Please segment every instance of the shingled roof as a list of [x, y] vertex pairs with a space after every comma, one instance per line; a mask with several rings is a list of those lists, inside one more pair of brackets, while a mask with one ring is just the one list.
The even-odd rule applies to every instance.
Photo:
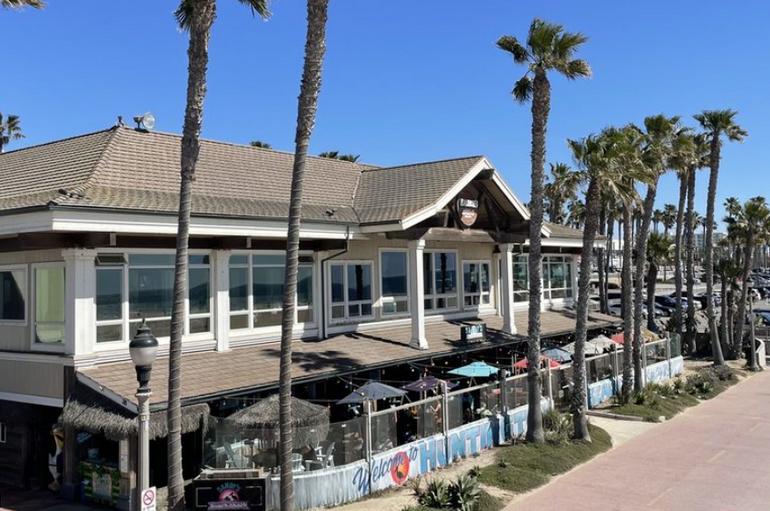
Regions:
[[[0, 154], [0, 212], [8, 213], [30, 208], [78, 207], [167, 214], [175, 213], [178, 206], [180, 135], [140, 131], [124, 127], [114, 127], [106, 130]], [[381, 168], [328, 158], [309, 157], [304, 189], [303, 218], [307, 220], [357, 224], [396, 222], [411, 214], [430, 206], [472, 170], [483, 157], [473, 157], [387, 168]], [[293, 154], [249, 146], [203, 140], [193, 187], [193, 215], [200, 216], [285, 219], [288, 212]]]

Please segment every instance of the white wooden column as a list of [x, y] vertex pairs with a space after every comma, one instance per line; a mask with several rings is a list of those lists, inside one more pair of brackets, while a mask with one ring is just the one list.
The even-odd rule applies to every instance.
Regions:
[[96, 343], [96, 318], [95, 301], [96, 287], [95, 250], [87, 249], [66, 249], [61, 252], [65, 262], [65, 349], [66, 353], [80, 356], [92, 353]]
[[581, 257], [580, 255], [574, 255], [571, 259], [570, 263], [571, 265], [571, 281], [570, 285], [572, 286], [572, 303], [577, 304], [579, 269]]
[[501, 302], [499, 306], [503, 319], [503, 331], [510, 334], [516, 334], [516, 328], [514, 318], [514, 304], [513, 281], [513, 244], [507, 243], [499, 245], [501, 261], [500, 270], [500, 294]]
[[425, 240], [414, 240], [409, 242], [408, 247], [409, 273], [409, 284], [410, 288], [409, 293], [412, 336], [410, 343], [412, 347], [423, 350], [428, 348], [428, 345], [425, 333], [424, 287], [423, 286], [424, 276], [423, 257], [425, 244]]
[[225, 351], [229, 350], [230, 312], [229, 291], [230, 286], [229, 279], [229, 262], [231, 250], [213, 250], [215, 282], [215, 299], [214, 312], [216, 347], [217, 351]]

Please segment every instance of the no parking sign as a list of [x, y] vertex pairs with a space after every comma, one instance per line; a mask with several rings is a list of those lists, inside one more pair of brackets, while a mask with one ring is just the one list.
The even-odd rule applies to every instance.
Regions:
[[142, 511], [156, 511], [157, 496], [156, 491], [156, 487], [151, 487], [142, 491], [140, 496], [141, 508]]

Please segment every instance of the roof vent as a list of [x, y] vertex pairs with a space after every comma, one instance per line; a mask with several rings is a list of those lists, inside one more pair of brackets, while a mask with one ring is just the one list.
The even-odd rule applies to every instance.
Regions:
[[325, 214], [329, 217], [331, 217], [335, 215], [336, 211], [336, 209], [330, 208], [325, 211]]

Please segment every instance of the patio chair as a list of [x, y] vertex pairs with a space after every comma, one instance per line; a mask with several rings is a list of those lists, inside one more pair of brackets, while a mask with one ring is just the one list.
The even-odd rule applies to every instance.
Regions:
[[291, 458], [292, 464], [292, 472], [301, 472], [305, 470], [303, 463], [303, 456], [298, 453], [293, 453]]
[[324, 468], [334, 467], [334, 460], [333, 455], [335, 447], [335, 442], [331, 442], [327, 448], [326, 452], [322, 457], [320, 461], [322, 461], [324, 465]]

